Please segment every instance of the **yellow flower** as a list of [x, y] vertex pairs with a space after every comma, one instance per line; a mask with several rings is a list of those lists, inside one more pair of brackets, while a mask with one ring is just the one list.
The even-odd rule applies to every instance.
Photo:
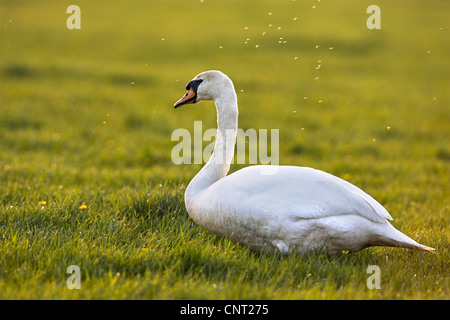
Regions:
[[40, 206], [44, 206], [48, 203], [45, 201], [39, 201], [38, 204]]
[[342, 250], [341, 252], [342, 254], [347, 255], [349, 252], [349, 250]]
[[351, 175], [350, 173], [346, 173], [341, 177], [345, 180], [350, 180], [352, 176]]
[[83, 204], [78, 208], [81, 210], [86, 210], [87, 209], [87, 205]]

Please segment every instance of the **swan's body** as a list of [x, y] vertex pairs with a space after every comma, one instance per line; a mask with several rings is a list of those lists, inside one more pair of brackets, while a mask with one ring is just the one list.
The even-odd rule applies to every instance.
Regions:
[[238, 111], [236, 94], [231, 80], [224, 74], [218, 71], [207, 71], [196, 76], [187, 86], [188, 93], [176, 103], [175, 107], [203, 100], [214, 100], [217, 108], [218, 122], [218, 131], [214, 151], [210, 159], [189, 184], [185, 193], [185, 202], [188, 213], [196, 223], [210, 231], [239, 242], [256, 250], [279, 251], [283, 253], [297, 252], [302, 253], [323, 248], [332, 254], [344, 251], [358, 251], [370, 246], [395, 246], [432, 251], [432, 248], [419, 244], [394, 228], [386, 219], [392, 219], [388, 212], [377, 201], [357, 187], [339, 178], [325, 172], [305, 167], [287, 166], [253, 166], [247, 167], [227, 176], [234, 153], [236, 138]]

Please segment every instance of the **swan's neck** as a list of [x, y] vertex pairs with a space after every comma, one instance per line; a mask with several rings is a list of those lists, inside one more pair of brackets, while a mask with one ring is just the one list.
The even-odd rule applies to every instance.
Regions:
[[234, 154], [236, 139], [238, 119], [238, 111], [236, 94], [233, 87], [231, 90], [227, 90], [218, 98], [214, 100], [217, 111], [217, 124], [218, 126], [214, 150], [209, 160], [189, 184], [186, 194], [194, 194], [208, 187], [220, 179], [226, 176], [229, 170]]

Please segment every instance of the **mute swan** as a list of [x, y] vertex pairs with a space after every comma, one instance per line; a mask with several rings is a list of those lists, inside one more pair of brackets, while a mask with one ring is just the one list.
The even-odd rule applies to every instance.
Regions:
[[255, 165], [244, 168], [227, 176], [234, 153], [238, 119], [237, 98], [232, 80], [220, 71], [213, 70], [201, 73], [188, 83], [186, 87], [187, 93], [174, 104], [174, 108], [204, 100], [214, 100], [217, 111], [218, 132], [213, 153], [209, 160], [189, 184], [185, 192], [185, 204], [190, 217], [199, 225], [210, 231], [259, 251], [279, 251], [284, 254], [293, 253], [305, 253], [319, 249], [325, 249], [330, 255], [346, 251], [355, 252], [371, 246], [390, 246], [424, 250], [432, 253], [434, 249], [418, 243], [394, 228], [386, 219], [393, 220], [386, 209], [369, 195], [350, 183], [325, 172], [306, 167], [286, 166], [267, 166]]

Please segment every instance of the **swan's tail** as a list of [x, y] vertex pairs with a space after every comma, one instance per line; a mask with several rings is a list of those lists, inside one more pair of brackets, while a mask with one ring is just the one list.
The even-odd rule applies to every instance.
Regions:
[[420, 250], [432, 253], [435, 253], [435, 249], [421, 244], [412, 239], [396, 229], [387, 221], [388, 227], [384, 230], [386, 231], [382, 237], [383, 245], [397, 247], [401, 247]]

